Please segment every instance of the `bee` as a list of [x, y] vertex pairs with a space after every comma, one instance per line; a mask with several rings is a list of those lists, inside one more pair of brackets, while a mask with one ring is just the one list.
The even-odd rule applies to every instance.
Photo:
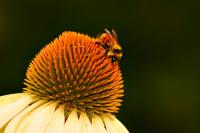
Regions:
[[101, 33], [103, 34], [97, 36], [97, 40], [98, 40], [96, 43], [102, 46], [106, 51], [106, 55], [111, 58], [111, 62], [114, 63], [118, 63], [122, 57], [122, 48], [118, 42], [117, 36], [116, 32], [112, 29], [112, 32], [111, 32], [105, 28], [105, 33]]

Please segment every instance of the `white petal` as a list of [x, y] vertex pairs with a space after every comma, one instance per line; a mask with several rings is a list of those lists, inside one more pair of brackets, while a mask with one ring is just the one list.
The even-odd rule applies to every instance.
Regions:
[[109, 117], [108, 115], [105, 115], [101, 117], [103, 118], [106, 128], [107, 132], [110, 133], [118, 133], [117, 129], [113, 126], [112, 122]]
[[1, 106], [16, 100], [17, 99], [24, 95], [24, 93], [14, 93], [16, 94], [12, 94], [0, 96], [0, 108]]
[[86, 113], [82, 111], [80, 115], [79, 121], [81, 130], [81, 133], [93, 133], [93, 129], [91, 125], [91, 123]]
[[17, 128], [17, 133], [44, 133], [45, 130], [47, 126], [49, 121], [50, 121], [53, 116], [53, 114], [57, 105], [57, 103], [50, 102], [48, 103], [47, 103], [41, 106], [35, 110], [23, 120], [21, 124], [20, 123], [18, 130]]
[[0, 127], [1, 129], [3, 125], [7, 123], [10, 119], [20, 112], [32, 102], [34, 100], [29, 95], [22, 93], [17, 93], [19, 94], [14, 94], [3, 96], [0, 98]]
[[71, 113], [67, 119], [67, 120], [65, 124], [65, 133], [80, 133], [81, 129], [80, 131], [80, 127], [77, 114], [76, 110], [74, 109]]
[[92, 117], [92, 127], [94, 132], [95, 130], [95, 133], [107, 133], [106, 129], [105, 128], [104, 124], [102, 120], [99, 116], [96, 115]]
[[64, 108], [65, 107], [61, 106], [54, 112], [53, 116], [48, 125], [45, 132], [48, 133], [57, 133], [55, 132], [60, 133], [64, 133], [64, 127], [65, 119], [64, 112]]
[[30, 115], [31, 112], [36, 108], [45, 102], [46, 101], [41, 100], [33, 104], [28, 107], [23, 111], [17, 115], [17, 116], [12, 119], [6, 127], [5, 131], [3, 132], [8, 133], [14, 133], [23, 120], [24, 119], [29, 115]]
[[129, 133], [129, 132], [125, 126], [115, 117], [111, 115], [111, 119], [113, 119], [113, 124], [118, 131], [118, 132], [123, 133]]
[[129, 132], [123, 124], [117, 119], [113, 116], [111, 115], [106, 115], [102, 118], [104, 118], [104, 123], [105, 121], [106, 128], [108, 132], [109, 133], [129, 133]]

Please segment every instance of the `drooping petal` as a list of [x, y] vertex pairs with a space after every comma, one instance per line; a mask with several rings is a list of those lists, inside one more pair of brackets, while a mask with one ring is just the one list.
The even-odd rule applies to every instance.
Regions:
[[6, 104], [14, 101], [19, 98], [23, 95], [25, 94], [23, 93], [16, 93], [12, 94], [0, 96], [0, 107]]
[[33, 102], [33, 101], [32, 97], [26, 94], [22, 93], [17, 93], [19, 94], [14, 94], [3, 96], [0, 98], [0, 128], [1, 128], [12, 118], [26, 107], [32, 102]]
[[56, 107], [57, 105], [57, 103], [53, 102], [49, 102], [41, 106], [35, 110], [23, 120], [16, 132], [19, 133], [43, 133], [45, 130], [49, 122], [52, 118]]
[[65, 107], [61, 106], [54, 112], [53, 116], [48, 125], [45, 132], [48, 133], [64, 133], [64, 127], [65, 119], [64, 112], [64, 108]]
[[125, 126], [115, 117], [112, 115], [110, 117], [111, 121], [114, 121], [112, 123], [114, 127], [119, 131], [117, 132], [124, 133], [129, 133], [129, 132]]
[[129, 133], [129, 132], [126, 128], [118, 119], [113, 116], [109, 114], [110, 115], [104, 115], [103, 119], [104, 117], [104, 123], [105, 121], [106, 128], [108, 132], [109, 133]]
[[81, 133], [93, 133], [93, 129], [90, 121], [86, 113], [82, 111], [80, 115], [79, 121], [81, 130]]
[[116, 128], [113, 126], [112, 122], [108, 116], [109, 115], [106, 115], [102, 116], [102, 117], [106, 127], [107, 132], [110, 133], [121, 133], [119, 132], [118, 132]]
[[101, 118], [97, 115], [96, 115], [92, 117], [92, 125], [93, 131], [95, 131], [97, 133], [107, 133], [106, 129], [105, 128], [104, 124]]
[[65, 133], [80, 133], [81, 129], [80, 128], [78, 117], [77, 115], [77, 111], [74, 109], [71, 113], [67, 119], [66, 123], [65, 124]]
[[30, 115], [30, 114], [34, 109], [39, 108], [37, 107], [42, 105], [40, 104], [42, 104], [47, 101], [41, 100], [37, 102], [36, 102], [28, 107], [23, 111], [20, 113], [10, 121], [8, 125], [7, 125], [5, 130], [4, 133], [14, 133], [17, 129], [23, 120], [29, 115]]

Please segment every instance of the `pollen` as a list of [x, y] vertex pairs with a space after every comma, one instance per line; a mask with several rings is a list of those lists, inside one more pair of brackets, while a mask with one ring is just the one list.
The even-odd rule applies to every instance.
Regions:
[[118, 63], [112, 63], [111, 59], [106, 54], [106, 50], [102, 46], [95, 43], [98, 39], [90, 37], [86, 35], [74, 32], [63, 32], [60, 36], [50, 43], [45, 46], [36, 56], [31, 62], [29, 66], [27, 71], [26, 76], [24, 83], [25, 85], [24, 92], [36, 96], [37, 98], [44, 99], [50, 101], [56, 101], [65, 108], [65, 112], [69, 112], [73, 109], [80, 111], [84, 111], [90, 114], [116, 113], [121, 105], [123, 93], [123, 84], [122, 75]]

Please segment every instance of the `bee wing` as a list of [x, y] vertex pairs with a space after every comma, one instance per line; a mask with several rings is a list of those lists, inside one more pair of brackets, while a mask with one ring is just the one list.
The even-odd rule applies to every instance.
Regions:
[[113, 37], [117, 40], [117, 35], [114, 29], [112, 29], [112, 33]]
[[110, 35], [111, 35], [110, 31], [109, 30], [105, 28], [104, 30], [105, 32], [106, 33]]

